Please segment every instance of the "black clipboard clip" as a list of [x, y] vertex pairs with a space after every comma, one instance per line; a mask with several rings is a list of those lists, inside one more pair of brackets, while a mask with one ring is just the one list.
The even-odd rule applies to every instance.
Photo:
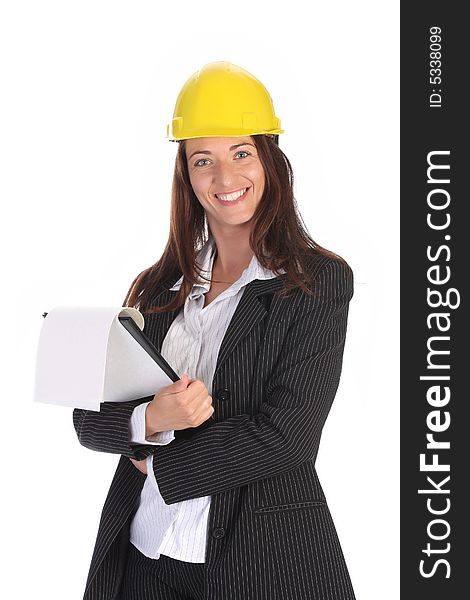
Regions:
[[157, 364], [173, 382], [179, 381], [180, 377], [175, 372], [151, 341], [140, 329], [132, 317], [128, 316], [117, 317], [118, 319], [123, 326]]

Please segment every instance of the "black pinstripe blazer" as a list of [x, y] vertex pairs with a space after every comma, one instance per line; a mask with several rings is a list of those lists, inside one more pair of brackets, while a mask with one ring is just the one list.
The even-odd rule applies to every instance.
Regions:
[[[101, 404], [101, 412], [73, 409], [73, 420], [80, 444], [93, 450], [121, 455], [102, 512], [83, 600], [118, 600], [127, 556], [130, 522], [135, 512], [146, 476], [131, 463], [129, 457], [141, 460], [153, 453], [153, 464], [160, 491], [167, 505], [202, 496], [212, 496], [209, 518], [205, 568], [207, 600], [351, 600], [355, 598], [346, 564], [315, 466], [322, 429], [336, 392], [340, 377], [349, 303], [353, 293], [353, 275], [350, 268], [338, 260], [312, 254], [310, 265], [315, 278], [316, 293], [313, 297], [297, 290], [291, 298], [280, 298], [275, 292], [281, 288], [284, 275], [268, 280], [254, 280], [246, 286], [221, 345], [212, 384], [214, 418], [197, 427], [175, 432], [175, 440], [163, 446], [129, 444], [129, 420], [135, 406], [149, 400], [152, 396], [128, 402]], [[159, 349], [177, 311], [146, 316], [144, 331]], [[154, 305], [166, 304], [175, 292], [170, 291], [172, 280], [155, 295]]]

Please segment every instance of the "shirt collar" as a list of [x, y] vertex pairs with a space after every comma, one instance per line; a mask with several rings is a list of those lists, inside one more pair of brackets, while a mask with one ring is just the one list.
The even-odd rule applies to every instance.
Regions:
[[[210, 289], [213, 263], [215, 252], [215, 244], [213, 236], [211, 235], [199, 252], [196, 258], [196, 262], [202, 269], [202, 275], [210, 281], [205, 281], [199, 278], [199, 282], [194, 284], [189, 296], [194, 296]], [[268, 279], [278, 277], [274, 272], [262, 266], [259, 262], [255, 254], [254, 254], [248, 266], [242, 273], [238, 280], [230, 287], [234, 293], [255, 279]], [[182, 275], [179, 280], [170, 288], [170, 291], [177, 291], [180, 289], [183, 279]], [[282, 268], [281, 273], [286, 273]]]

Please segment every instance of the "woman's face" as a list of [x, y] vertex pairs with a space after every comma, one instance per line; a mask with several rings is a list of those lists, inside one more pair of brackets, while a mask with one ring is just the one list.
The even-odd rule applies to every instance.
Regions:
[[191, 184], [196, 196], [206, 212], [207, 218], [212, 231], [220, 227], [240, 225], [249, 221], [252, 217], [264, 191], [265, 179], [264, 171], [255, 144], [250, 136], [240, 137], [211, 137], [186, 140], [186, 155]]

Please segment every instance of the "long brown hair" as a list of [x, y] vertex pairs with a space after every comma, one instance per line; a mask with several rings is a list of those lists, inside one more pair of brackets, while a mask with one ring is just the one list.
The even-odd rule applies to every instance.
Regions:
[[[281, 268], [285, 270], [285, 283], [280, 293], [284, 297], [299, 287], [308, 294], [313, 293], [306, 260], [315, 253], [325, 256], [341, 258], [318, 244], [310, 237], [299, 213], [293, 191], [293, 171], [289, 160], [271, 137], [267, 135], [254, 135], [252, 137], [265, 173], [265, 185], [263, 195], [254, 212], [249, 241], [252, 250], [262, 266], [280, 275]], [[172, 188], [170, 216], [170, 231], [164, 252], [159, 260], [136, 277], [127, 293], [123, 306], [133, 306], [146, 313], [173, 311], [182, 307], [192, 287], [202, 276], [196, 261], [197, 254], [209, 237], [210, 231], [204, 209], [195, 195], [190, 182], [186, 156], [185, 140], [178, 142]], [[171, 302], [163, 306], [152, 306], [152, 300], [161, 284], [174, 284], [181, 275], [185, 275], [179, 292]]]

